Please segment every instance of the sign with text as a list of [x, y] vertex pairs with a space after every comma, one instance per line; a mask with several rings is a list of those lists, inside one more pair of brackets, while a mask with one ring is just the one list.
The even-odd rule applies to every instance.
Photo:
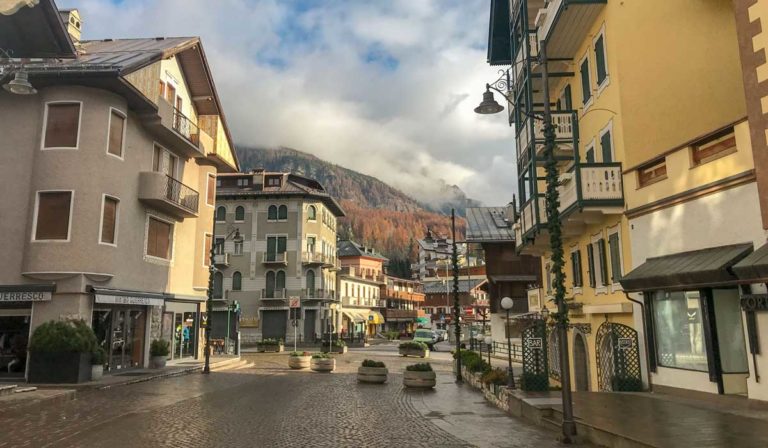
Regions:
[[542, 350], [543, 348], [543, 339], [541, 338], [526, 338], [525, 340], [526, 346], [528, 349], [537, 350]]
[[618, 338], [618, 346], [619, 350], [630, 350], [634, 348], [634, 342], [632, 338]]
[[29, 301], [33, 302], [42, 301], [50, 301], [52, 296], [51, 291], [2, 291], [0, 294], [0, 302], [16, 302]]
[[132, 305], [155, 306], [163, 306], [165, 301], [161, 298], [155, 298], [139, 296], [119, 296], [115, 295], [95, 294], [95, 302], [99, 303], [112, 304]]

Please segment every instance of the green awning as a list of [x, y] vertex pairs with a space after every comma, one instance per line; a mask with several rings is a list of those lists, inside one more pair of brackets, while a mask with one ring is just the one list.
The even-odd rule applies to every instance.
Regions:
[[620, 281], [623, 288], [626, 292], [668, 289], [685, 289], [738, 283], [738, 278], [731, 272], [730, 268], [743, 259], [754, 249], [751, 243], [745, 243], [704, 249], [651, 258], [624, 276]]
[[510, 41], [510, 17], [509, 0], [491, 0], [490, 22], [489, 27], [488, 50], [487, 58], [490, 65], [511, 65], [512, 59]]
[[753, 252], [733, 266], [733, 270], [736, 274], [739, 280], [746, 281], [753, 283], [761, 283], [768, 282], [768, 244], [765, 244], [757, 250]]
[[416, 323], [419, 324], [429, 324], [430, 322], [430, 318], [428, 317], [417, 317], [416, 319]]

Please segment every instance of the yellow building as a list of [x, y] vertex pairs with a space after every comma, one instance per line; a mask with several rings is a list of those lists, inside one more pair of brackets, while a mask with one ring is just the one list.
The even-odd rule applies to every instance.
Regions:
[[[744, 117], [744, 103], [733, 95], [742, 89], [735, 43], [735, 25], [730, 2], [670, 2], [659, 0], [639, 2], [551, 0], [492, 1], [489, 60], [492, 65], [510, 65], [510, 124], [515, 126], [519, 184], [519, 214], [515, 223], [517, 248], [523, 253], [541, 256], [544, 280], [539, 296], [550, 311], [552, 276], [545, 204], [544, 138], [541, 117], [544, 103], [540, 46], [546, 45], [549, 99], [555, 131], [565, 266], [566, 297], [570, 304], [569, 342], [573, 383], [575, 390], [626, 390], [648, 385], [642, 297], [627, 294], [620, 280], [638, 264], [636, 250], [643, 255], [659, 245], [652, 237], [663, 238], [664, 223], [654, 222], [656, 234], [638, 234], [626, 212], [660, 198], [650, 192], [663, 188], [682, 192], [689, 185], [706, 183], [704, 171], [726, 177], [722, 170], [705, 168], [670, 176], [669, 187], [662, 187], [663, 168], [655, 165], [661, 155], [684, 149], [697, 138], [733, 125]], [[557, 340], [549, 338], [550, 372], [558, 379]], [[638, 187], [638, 168], [642, 168], [642, 180], [659, 183], [647, 189]]]

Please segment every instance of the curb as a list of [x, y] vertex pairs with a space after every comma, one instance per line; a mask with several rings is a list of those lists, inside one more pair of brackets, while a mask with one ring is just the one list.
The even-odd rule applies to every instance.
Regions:
[[117, 383], [96, 387], [93, 388], [99, 390], [104, 390], [117, 387], [151, 381], [153, 380], [172, 377], [185, 375], [193, 372], [202, 370], [203, 366], [195, 366], [189, 368], [153, 375], [132, 379]]
[[12, 414], [17, 411], [22, 410], [36, 409], [51, 404], [60, 403], [74, 400], [76, 397], [76, 389], [66, 389], [61, 391], [61, 393], [50, 397], [36, 399], [28, 401], [21, 401], [18, 403], [5, 406], [0, 411], [0, 416]]

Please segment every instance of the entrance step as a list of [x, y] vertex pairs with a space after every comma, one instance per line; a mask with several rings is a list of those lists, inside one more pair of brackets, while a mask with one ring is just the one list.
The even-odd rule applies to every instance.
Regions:
[[35, 387], [31, 386], [32, 387], [24, 387], [16, 388], [14, 391], [14, 393], [19, 393], [32, 392], [37, 390], [39, 388]]
[[0, 386], [0, 396], [7, 395], [13, 393], [16, 388], [17, 390], [17, 385], [2, 385], [4, 386]]
[[220, 371], [233, 369], [244, 365], [249, 363], [245, 360], [240, 358], [231, 358], [233, 359], [224, 360], [212, 363], [211, 367], [211, 371]]

